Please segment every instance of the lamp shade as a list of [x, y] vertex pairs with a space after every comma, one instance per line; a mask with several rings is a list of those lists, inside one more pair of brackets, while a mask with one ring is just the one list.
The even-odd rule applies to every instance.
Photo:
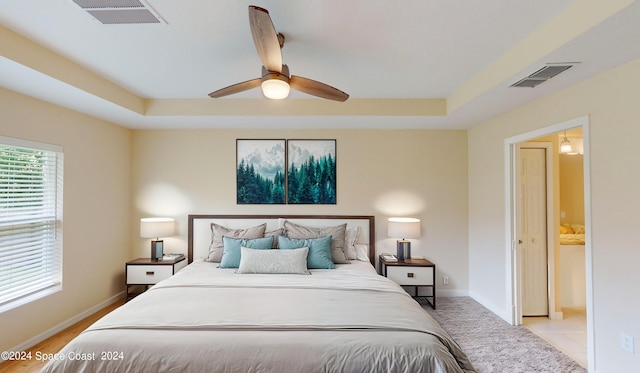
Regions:
[[156, 238], [174, 236], [175, 223], [174, 219], [170, 218], [142, 218], [140, 221], [140, 237], [147, 238]]
[[388, 237], [407, 239], [406, 238], [420, 238], [420, 220], [415, 218], [405, 218], [393, 217], [388, 219]]

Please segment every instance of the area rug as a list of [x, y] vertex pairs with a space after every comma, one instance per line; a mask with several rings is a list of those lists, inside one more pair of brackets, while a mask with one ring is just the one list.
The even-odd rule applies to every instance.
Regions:
[[512, 326], [502, 319], [469, 297], [437, 298], [437, 310], [433, 310], [429, 305], [422, 306], [447, 331], [467, 354], [469, 358], [479, 373], [531, 373], [535, 372], [564, 373], [587, 373], [585, 369], [567, 355], [555, 348], [523, 326]]

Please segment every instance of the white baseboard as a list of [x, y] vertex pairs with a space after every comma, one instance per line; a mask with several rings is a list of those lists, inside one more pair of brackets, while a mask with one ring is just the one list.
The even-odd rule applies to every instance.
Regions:
[[467, 290], [451, 289], [447, 289], [443, 290], [437, 289], [436, 295], [438, 298], [441, 297], [462, 297], [469, 296], [469, 291]]
[[561, 311], [558, 311], [554, 312], [550, 312], [549, 317], [549, 319], [554, 320], [563, 320], [563, 312]]
[[469, 296], [480, 304], [506, 321], [506, 322], [511, 323], [511, 317], [508, 310], [498, 308], [492, 303], [481, 297], [476, 293], [470, 291]]
[[[121, 292], [75, 316], [36, 336], [9, 350], [10, 351], [23, 351], [39, 343], [56, 334], [80, 321], [93, 314], [124, 298], [124, 292]], [[5, 360], [0, 359], [0, 363]]]

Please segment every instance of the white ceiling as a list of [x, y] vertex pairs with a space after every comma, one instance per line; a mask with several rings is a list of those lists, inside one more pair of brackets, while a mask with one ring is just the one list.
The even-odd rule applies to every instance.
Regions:
[[[0, 86], [132, 128], [438, 128], [465, 129], [500, 113], [624, 63], [640, 57], [640, 4], [631, 0], [507, 0], [473, 1], [429, 0], [272, 1], [148, 0], [148, 4], [165, 20], [165, 24], [103, 25], [70, 0], [0, 0], [0, 25], [64, 57], [67, 61], [109, 80], [143, 101], [146, 109], [137, 111], [90, 88], [84, 83], [14, 57], [28, 55], [33, 47], [27, 44], [18, 52], [0, 43]], [[220, 99], [209, 99], [208, 92], [259, 76], [261, 64], [254, 47], [249, 28], [247, 6], [253, 4], [268, 9], [277, 30], [286, 36], [283, 59], [293, 74], [324, 82], [351, 94], [347, 103], [329, 103], [295, 91], [286, 101], [267, 101], [258, 89]], [[550, 62], [581, 62], [573, 68], [535, 88], [508, 88], [511, 84]], [[419, 102], [437, 98], [445, 99], [447, 113], [406, 114], [387, 108], [387, 101], [421, 110]], [[247, 112], [225, 108], [240, 104]], [[160, 104], [164, 113], [147, 109]], [[360, 108], [379, 105], [380, 112]], [[567, 23], [564, 29], [558, 20]]]

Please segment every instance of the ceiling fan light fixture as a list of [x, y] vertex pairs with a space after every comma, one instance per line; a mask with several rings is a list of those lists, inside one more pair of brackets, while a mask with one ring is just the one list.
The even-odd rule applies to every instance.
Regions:
[[274, 78], [266, 79], [262, 81], [261, 85], [263, 93], [267, 98], [272, 99], [284, 99], [288, 97], [290, 90], [290, 85], [285, 81], [280, 79]]
[[[251, 32], [255, 47], [262, 62], [262, 74], [260, 78], [252, 79], [223, 88], [209, 93], [209, 97], [218, 98], [252, 89], [260, 85], [264, 96], [270, 99], [284, 99], [288, 97], [291, 88], [310, 95], [325, 99], [343, 102], [349, 98], [348, 94], [338, 89], [321, 82], [298, 76], [290, 76], [288, 66], [282, 63], [282, 55], [281, 50], [284, 45], [284, 35], [277, 33], [267, 10], [251, 4], [248, 8]], [[116, 0], [120, 1], [133, 1], [131, 0]], [[98, 1], [96, 0], [82, 0], [86, 1]]]

